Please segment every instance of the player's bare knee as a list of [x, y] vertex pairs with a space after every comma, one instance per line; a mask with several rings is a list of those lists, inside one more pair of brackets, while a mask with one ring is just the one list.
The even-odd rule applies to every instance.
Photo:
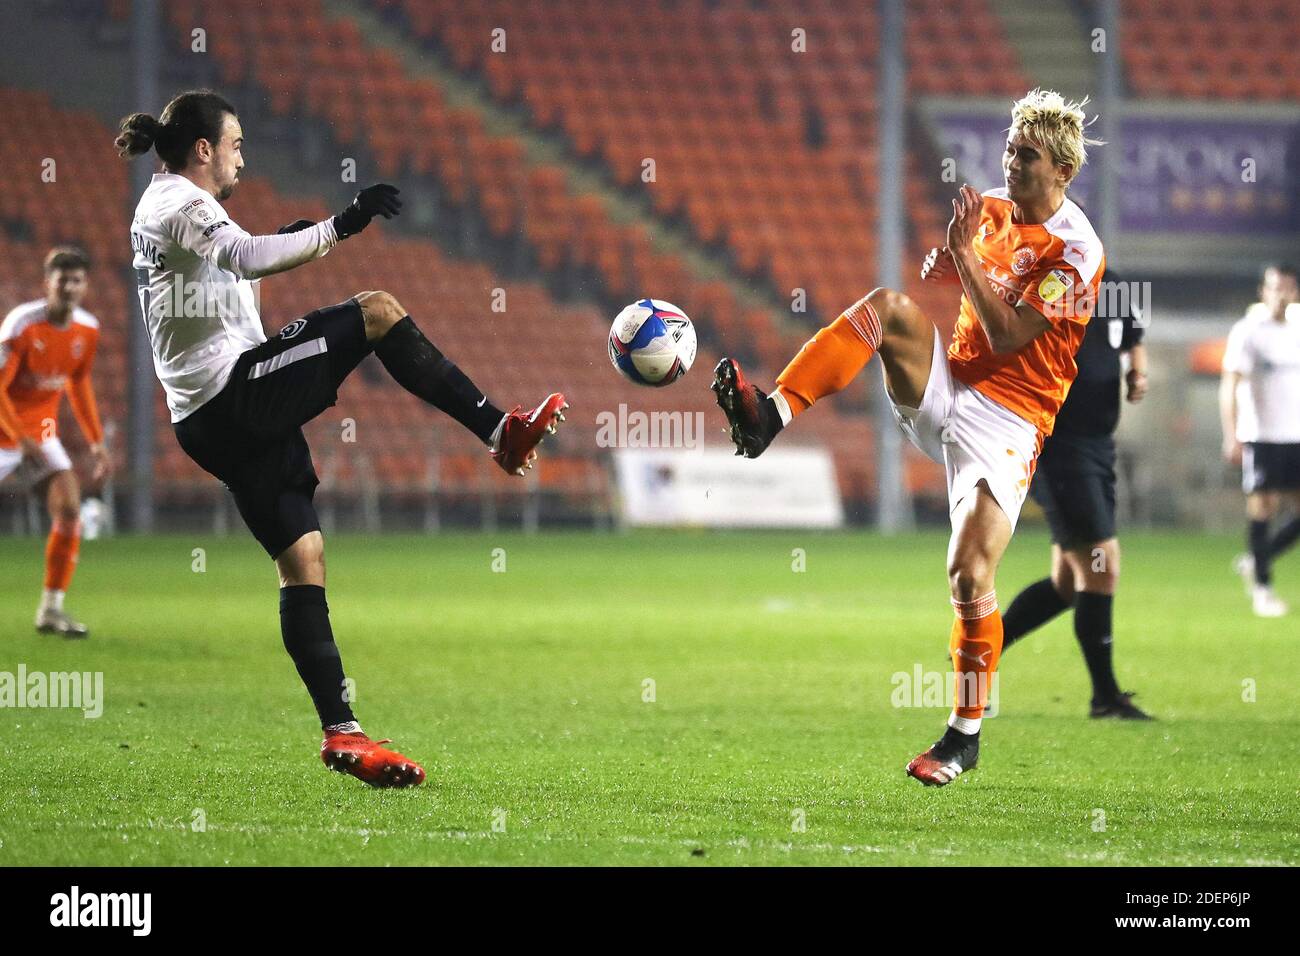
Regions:
[[1119, 577], [1119, 569], [1117, 564], [1113, 565], [1107, 563], [1095, 565], [1090, 569], [1086, 579], [1086, 590], [1095, 593], [1114, 594], [1117, 588]]
[[318, 532], [311, 532], [301, 537], [277, 556], [275, 562], [282, 587], [293, 585], [323, 582], [325, 569], [323, 536]]
[[951, 597], [956, 601], [969, 602], [985, 595], [994, 589], [994, 565], [985, 555], [978, 553], [958, 554], [950, 561], [948, 571]]
[[1068, 603], [1072, 602], [1077, 588], [1074, 572], [1067, 564], [1062, 563], [1060, 567], [1054, 567], [1051, 576], [1052, 585], [1059, 597]]
[[1085, 554], [1081, 556], [1082, 560], [1086, 561], [1088, 570], [1095, 575], [1101, 575], [1118, 580], [1120, 561], [1120, 553], [1118, 542], [1115, 537], [1095, 544], [1086, 550]]
[[917, 306], [906, 293], [882, 287], [867, 292], [867, 302], [875, 311], [880, 320], [880, 328], [885, 338], [901, 336], [914, 332], [915, 320], [920, 313]]
[[867, 295], [867, 304], [876, 311], [876, 315], [880, 320], [880, 328], [886, 335], [898, 321], [897, 316], [902, 304], [899, 300], [905, 296], [893, 290], [881, 286], [871, 290]]
[[71, 529], [76, 525], [80, 518], [79, 508], [69, 503], [63, 503], [50, 510], [51, 519], [54, 525], [63, 529]]
[[1066, 603], [1071, 602], [1076, 589], [1075, 580], [1075, 572], [1069, 557], [1059, 545], [1053, 543], [1052, 550], [1052, 563], [1049, 577], [1055, 591]]
[[1120, 572], [1118, 566], [1109, 568], [1100, 575], [1098, 583], [1102, 591], [1109, 594], [1114, 594], [1117, 589], [1120, 576]]
[[1247, 507], [1248, 517], [1252, 520], [1261, 521], [1272, 520], [1276, 515], [1279, 506], [1278, 497], [1275, 493], [1267, 492], [1256, 492], [1247, 496]]
[[46, 496], [47, 509], [52, 521], [64, 528], [69, 528], [75, 525], [80, 516], [80, 501], [79, 486], [73, 473], [68, 470], [54, 475], [50, 481]]
[[1071, 550], [1069, 562], [1073, 567], [1076, 590], [1097, 593], [1114, 594], [1119, 578], [1119, 551], [1117, 539], [1111, 539]]
[[390, 293], [381, 290], [363, 292], [353, 297], [361, 309], [368, 339], [380, 338], [394, 325], [406, 316], [406, 312], [397, 299]]

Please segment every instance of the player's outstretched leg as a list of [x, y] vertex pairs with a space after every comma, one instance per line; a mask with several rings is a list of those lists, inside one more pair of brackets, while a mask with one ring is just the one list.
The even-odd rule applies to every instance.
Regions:
[[953, 512], [953, 532], [948, 558], [951, 599], [956, 615], [950, 638], [950, 651], [955, 674], [954, 705], [944, 736], [907, 764], [906, 773], [928, 786], [944, 786], [975, 767], [978, 761], [980, 728], [1003, 643], [1003, 628], [994, 588], [994, 575], [1011, 536], [1012, 525], [983, 481]]
[[919, 406], [928, 378], [934, 338], [933, 326], [907, 296], [880, 287], [858, 301], [811, 338], [777, 378], [777, 387], [769, 396], [747, 380], [738, 361], [725, 357], [717, 364], [712, 390], [729, 423], [729, 434], [740, 456], [758, 457], [786, 425], [820, 399], [844, 389], [879, 350], [886, 367], [886, 378], [896, 402]]
[[362, 292], [354, 297], [362, 311], [367, 339], [387, 371], [403, 388], [457, 420], [487, 445], [494, 461], [510, 474], [523, 475], [537, 458], [536, 448], [547, 434], [554, 434], [568, 406], [562, 393], [553, 393], [526, 413], [520, 405], [505, 414], [449, 359], [434, 346], [392, 295], [383, 291]]
[[[384, 747], [388, 740], [372, 741], [362, 730], [351, 709], [340, 655], [330, 627], [324, 584], [323, 538], [319, 530], [304, 534], [274, 559], [280, 576], [280, 614], [283, 641], [317, 709], [323, 729], [321, 759], [329, 769], [347, 773], [375, 787], [403, 787], [419, 785], [425, 778], [425, 770], [417, 763], [399, 752]], [[309, 497], [301, 506], [311, 508]]]
[[80, 498], [78, 482], [73, 471], [65, 470], [57, 472], [49, 478], [46, 497], [52, 524], [45, 551], [46, 567], [42, 597], [35, 616], [35, 627], [39, 632], [57, 634], [67, 638], [82, 638], [88, 636], [88, 627], [70, 616], [64, 607], [64, 599], [77, 563], [80, 538]]

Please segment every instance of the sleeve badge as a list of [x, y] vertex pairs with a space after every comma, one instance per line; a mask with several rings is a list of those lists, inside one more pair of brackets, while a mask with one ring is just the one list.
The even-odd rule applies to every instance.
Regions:
[[206, 227], [215, 221], [215, 212], [204, 198], [197, 198], [182, 206], [180, 211], [195, 224], [201, 227]]
[[1041, 280], [1038, 286], [1038, 295], [1044, 302], [1051, 303], [1061, 298], [1073, 286], [1073, 278], [1068, 272], [1058, 269], [1053, 269]]

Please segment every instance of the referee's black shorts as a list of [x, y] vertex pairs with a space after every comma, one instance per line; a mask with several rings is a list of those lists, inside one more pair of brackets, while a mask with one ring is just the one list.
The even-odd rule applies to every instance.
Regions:
[[354, 299], [313, 312], [290, 323], [274, 337], [240, 355], [223, 390], [173, 427], [181, 447], [195, 462], [227, 485], [248, 528], [273, 559], [303, 535], [320, 528], [312, 500], [318, 480], [301, 426], [336, 403], [338, 386], [369, 352], [361, 309]]
[[1080, 436], [1060, 431], [1047, 439], [1038, 460], [1030, 491], [1031, 496], [1044, 510], [1054, 543], [1066, 549], [1091, 545], [1114, 537], [1116, 533], [1116, 503], [1115, 444], [1112, 436]]
[[1243, 491], [1248, 494], [1265, 491], [1289, 491], [1300, 490], [1300, 443], [1276, 443], [1252, 442], [1244, 444], [1242, 457]]

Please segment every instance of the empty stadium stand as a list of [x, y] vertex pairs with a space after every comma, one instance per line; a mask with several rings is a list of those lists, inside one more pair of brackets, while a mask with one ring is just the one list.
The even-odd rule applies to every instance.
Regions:
[[[698, 42], [656, 64], [664, 38], [640, 36], [649, 51], [635, 70], [609, 71], [626, 51], [618, 17], [600, 30], [595, 52], [562, 46], [537, 57], [533, 44], [500, 67], [472, 28], [491, 19], [492, 3], [457, 10], [457, 30], [439, 34], [445, 3], [395, 0], [375, 5], [411, 20], [428, 43], [446, 46], [463, 70], [481, 70], [494, 95], [526, 105], [540, 126], [570, 139], [573, 163], [599, 163], [622, 189], [647, 186], [655, 215], [686, 223], [699, 242], [726, 248], [740, 274], [782, 287], [808, 287], [817, 309], [810, 322], [866, 291], [873, 261], [874, 150], [867, 148], [873, 112], [869, 50], [873, 15], [816, 3], [796, 25], [807, 31], [809, 53], [763, 84], [741, 67], [744, 41], [788, 50], [791, 28], [774, 12], [741, 4], [682, 4], [688, 15], [719, 19], [737, 37], [724, 54], [702, 62]], [[653, 291], [690, 304], [705, 343], [697, 366], [706, 371], [723, 348], [755, 357], [770, 375], [798, 346], [806, 333], [740, 302], [729, 282], [695, 275], [683, 258], [657, 249], [639, 224], [613, 221], [600, 196], [575, 192], [563, 164], [537, 164], [514, 137], [490, 134], [474, 110], [450, 105], [435, 82], [408, 73], [396, 55], [371, 43], [353, 21], [329, 13], [319, 0], [290, 0], [272, 5], [246, 0], [176, 0], [165, 11], [179, 38], [201, 22], [222, 88], [263, 96], [272, 115], [319, 120], [341, 148], [372, 159], [378, 176], [427, 176], [446, 200], [472, 207], [495, 239], [524, 235], [540, 277], [578, 265], [599, 275], [603, 305]], [[608, 371], [598, 347], [580, 364], [564, 353], [570, 341], [603, 341], [604, 312], [559, 303], [539, 284], [511, 282], [479, 265], [449, 259], [434, 243], [368, 236], [361, 250], [345, 247], [325, 262], [266, 283], [267, 327], [277, 327], [308, 308], [366, 287], [386, 287], [408, 302], [437, 302], [435, 335], [483, 383], [560, 381], [566, 391], [591, 392], [591, 410], [629, 405], [712, 412], [704, 388], [674, 390], [671, 404], [639, 389], [632, 393]], [[376, 461], [384, 488], [473, 485], [461, 464], [441, 464], [430, 474], [429, 456], [473, 452], [380, 376], [358, 385], [395, 448]], [[870, 428], [863, 415], [830, 414], [810, 417], [800, 433], [834, 447], [845, 494], [860, 502], [871, 498]], [[252, 230], [306, 214], [264, 182], [249, 179], [231, 209]], [[922, 3], [906, 38], [911, 60], [929, 63], [950, 32], [938, 3]], [[917, 175], [907, 187], [917, 252], [942, 236], [944, 221]], [[914, 73], [917, 92], [960, 90], [969, 65], [959, 57]], [[159, 436], [161, 483], [178, 489], [198, 476], [167, 434]], [[591, 487], [600, 483], [590, 452], [593, 421], [588, 417], [561, 449], [592, 468]], [[95, 190], [109, 224], [127, 202], [121, 166], [110, 190]], [[553, 29], [542, 5], [517, 5], [526, 25], [513, 42]], [[97, 258], [126, 265], [111, 228], [86, 239]], [[641, 141], [667, 144], [658, 154], [656, 183], [639, 184]], [[908, 464], [914, 490], [934, 491], [935, 469], [914, 457]], [[663, 88], [654, 115], [641, 108], [637, 82]], [[508, 288], [510, 307], [502, 316], [487, 309], [491, 289]], [[16, 213], [15, 222], [44, 223], [51, 214], [39, 204]], [[932, 310], [951, 310], [953, 303], [924, 291], [918, 297]], [[343, 475], [351, 467], [344, 447], [326, 463]], [[313, 427], [336, 440], [342, 414]], [[336, 78], [364, 67], [363, 90]], [[1024, 84], [1010, 68], [1001, 79], [1010, 95]], [[593, 4], [565, 6], [569, 17], [593, 16]], [[982, 43], [1006, 46], [990, 26], [980, 26]], [[572, 77], [559, 77], [555, 66], [566, 58], [575, 65]], [[113, 309], [130, 290], [116, 276]], [[543, 482], [558, 482], [568, 464], [544, 472]], [[730, 109], [702, 93], [717, 84]], [[106, 11], [120, 20], [127, 5], [110, 1]], [[797, 106], [817, 104], [816, 118]], [[963, 0], [975, 13], [984, 0]], [[656, 68], [674, 79], [656, 81]]]
[[1125, 64], [1132, 89], [1138, 96], [1235, 100], [1295, 100], [1300, 97], [1300, 73], [1295, 68], [1296, 52], [1300, 47], [1300, 20], [1295, 3], [1285, 0], [1126, 0], [1121, 6]]

